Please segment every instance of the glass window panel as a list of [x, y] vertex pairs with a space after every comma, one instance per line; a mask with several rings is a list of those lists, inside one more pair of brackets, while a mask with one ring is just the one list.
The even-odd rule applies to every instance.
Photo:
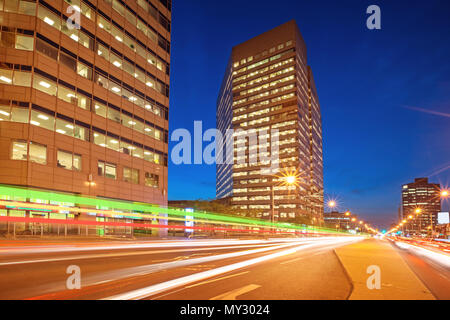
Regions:
[[16, 35], [16, 39], [15, 48], [18, 49], [22, 50], [33, 51], [34, 47], [34, 38], [32, 37], [20, 35]]
[[149, 136], [154, 137], [154, 128], [146, 125], [144, 131], [145, 134]]
[[148, 186], [158, 188], [159, 186], [159, 176], [155, 174], [151, 174], [147, 172], [145, 174], [145, 185]]
[[109, 178], [116, 179], [117, 175], [116, 170], [116, 165], [107, 163], [105, 165], [105, 177]]
[[54, 124], [55, 120], [53, 116], [39, 112], [35, 110], [31, 110], [31, 118], [30, 123], [36, 126], [39, 126], [46, 129], [54, 131]]
[[111, 32], [111, 33], [117, 41], [122, 42], [123, 42], [123, 32], [121, 31], [117, 28], [113, 26], [112, 25]]
[[97, 102], [95, 102], [94, 109], [95, 113], [98, 115], [106, 118], [107, 112], [107, 107], [104, 105]]
[[87, 18], [91, 19], [92, 17], [92, 9], [83, 2], [81, 4], [81, 10], [82, 14], [86, 16]]
[[112, 53], [110, 55], [110, 62], [115, 66], [119, 68], [122, 68], [122, 58], [121, 58], [116, 55]]
[[100, 73], [95, 73], [95, 82], [101, 86], [107, 89], [108, 89], [109, 85], [109, 80], [105, 77], [99, 74]]
[[98, 26], [102, 29], [103, 29], [108, 32], [112, 31], [111, 30], [111, 23], [102, 17], [98, 15]]
[[46, 164], [47, 154], [47, 148], [45, 145], [37, 144], [39, 143], [30, 142], [30, 147], [29, 145], [30, 150], [29, 155], [30, 161], [33, 162], [40, 164]]
[[13, 48], [14, 48], [15, 44], [15, 34], [10, 32], [0, 32], [0, 42], [2, 47]]
[[[81, 31], [78, 35], [79, 37], [78, 42], [82, 44], [85, 47], [91, 49], [94, 47], [94, 40], [86, 34], [85, 33]], [[76, 38], [73, 38], [73, 39], [77, 41]]]
[[36, 74], [34, 74], [33, 81], [33, 88], [44, 92], [48, 94], [56, 96], [57, 88], [56, 83], [41, 76]]
[[9, 12], [17, 12], [18, 8], [18, 1], [16, 0], [5, 0], [4, 7], [4, 11]]
[[12, 108], [11, 121], [23, 123], [28, 123], [29, 117], [29, 110], [28, 108], [14, 107]]
[[135, 122], [134, 129], [139, 132], [144, 133], [144, 123], [140, 121], [135, 120]]
[[132, 183], [139, 184], [139, 170], [135, 169], [132, 169], [131, 173], [132, 175], [131, 180], [132, 178]]
[[13, 81], [14, 85], [30, 87], [31, 85], [31, 74], [30, 72], [16, 71], [14, 73], [14, 77]]
[[126, 167], [124, 167], [123, 170], [123, 180], [126, 182], [131, 182], [131, 169]]
[[79, 107], [86, 110], [90, 110], [91, 103], [91, 99], [83, 95], [79, 94], [78, 95], [78, 107]]
[[127, 127], [132, 128], [133, 128], [135, 123], [132, 118], [124, 114], [121, 115], [122, 119], [122, 124]]
[[119, 1], [115, 0], [113, 0], [112, 3], [112, 7], [123, 16], [125, 13], [125, 8], [121, 5]]
[[155, 154], [154, 157], [154, 163], [159, 164], [163, 163], [162, 162], [162, 155], [158, 154]]
[[124, 153], [125, 154], [131, 155], [132, 149], [135, 148], [131, 145], [125, 142], [121, 141], [120, 144], [120, 152]]
[[59, 30], [61, 29], [61, 21], [60, 17], [50, 11], [42, 6], [38, 6], [38, 17], [44, 21], [44, 22], [53, 27]]
[[77, 105], [78, 103], [78, 99], [76, 95], [76, 92], [70, 89], [60, 85], [58, 88], [58, 93], [57, 91], [58, 98], [67, 102]]
[[151, 162], [154, 162], [154, 153], [150, 151], [146, 150], [144, 152], [144, 160]]
[[118, 151], [119, 151], [119, 140], [115, 138], [110, 137], [106, 137], [106, 143], [107, 147], [113, 150]]
[[124, 60], [123, 63], [123, 70], [132, 75], [135, 76], [135, 69], [134, 65], [130, 64], [128, 61]]
[[138, 147], [134, 147], [134, 145], [132, 151], [132, 156], [143, 159], [144, 158], [143, 149]]
[[25, 141], [14, 141], [12, 144], [12, 148], [11, 159], [14, 160], [27, 160], [27, 142]]
[[135, 78], [139, 79], [140, 81], [145, 82], [146, 76], [144, 72], [137, 68], [135, 70], [135, 75], [134, 73]]
[[73, 123], [60, 119], [57, 118], [56, 120], [56, 124], [55, 131], [58, 133], [70, 136], [73, 136], [74, 134], [74, 128], [75, 128]]
[[50, 45], [40, 39], [36, 39], [36, 50], [50, 57], [55, 60], [59, 59], [58, 58], [58, 49], [57, 49]]
[[97, 54], [102, 57], [106, 59], [107, 60], [109, 60], [109, 49], [108, 49], [102, 45], [98, 43], [97, 44]]
[[13, 75], [13, 71], [11, 70], [4, 69], [0, 69], [0, 83], [12, 84]]
[[58, 167], [70, 170], [72, 170], [73, 166], [72, 164], [73, 162], [73, 158], [72, 153], [65, 152], [60, 150], [58, 150], [57, 153], [57, 165]]
[[10, 121], [11, 119], [11, 110], [10, 106], [8, 106], [0, 105], [0, 121]]
[[86, 65], [82, 63], [78, 62], [77, 65], [77, 73], [81, 76], [86, 78], [90, 80], [92, 79], [92, 68], [91, 68]]
[[122, 95], [122, 90], [121, 86], [115, 83], [114, 81], [110, 80], [109, 79], [109, 83], [108, 86], [110, 90], [114, 93], [118, 95]]
[[106, 137], [105, 135], [100, 133], [94, 132], [93, 137], [94, 135], [94, 144], [104, 147], [106, 147]]
[[135, 104], [143, 108], [145, 107], [146, 101], [143, 99], [139, 97], [136, 97], [136, 101], [135, 99], [134, 104]]
[[136, 52], [136, 43], [129, 37], [125, 35], [124, 38], [124, 43], [132, 50]]
[[82, 159], [81, 155], [75, 154], [73, 156], [73, 169], [77, 171], [81, 171], [82, 163]]
[[115, 122], [120, 123], [121, 121], [121, 115], [120, 111], [117, 110], [112, 108], [108, 108], [108, 113], [107, 115], [108, 119], [115, 121]]
[[76, 59], [65, 54], [61, 52], [60, 55], [60, 62], [71, 69], [76, 72], [77, 70], [77, 63]]
[[75, 125], [74, 132], [74, 137], [85, 141], [89, 141], [89, 135], [88, 137], [89, 131], [87, 128], [81, 126]]
[[105, 163], [103, 161], [99, 161], [98, 164], [98, 175], [100, 176], [104, 176], [105, 167]]

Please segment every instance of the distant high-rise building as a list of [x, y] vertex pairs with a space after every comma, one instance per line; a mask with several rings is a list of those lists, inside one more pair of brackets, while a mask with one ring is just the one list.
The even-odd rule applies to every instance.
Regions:
[[[216, 180], [216, 196], [219, 198], [231, 196], [233, 207], [244, 210], [261, 210], [261, 217], [270, 217], [273, 208], [275, 219], [284, 220], [307, 217], [316, 222], [323, 221], [323, 166], [321, 113], [316, 89], [311, 69], [307, 64], [306, 46], [295, 21], [290, 21], [232, 48], [231, 57], [227, 66], [217, 103], [217, 127], [225, 136], [223, 154], [232, 157], [226, 150], [230, 145], [234, 146], [234, 159], [230, 162], [217, 165]], [[270, 141], [262, 146], [260, 139], [258, 148], [267, 146], [267, 157], [278, 164], [281, 172], [296, 172], [300, 181], [294, 185], [280, 185], [276, 184], [278, 178], [271, 174], [264, 175], [260, 169], [267, 166], [267, 162], [261, 161], [254, 163], [249, 162], [250, 142], [246, 140], [245, 163], [239, 163], [240, 157], [235, 138], [224, 134], [227, 129], [240, 130], [262, 134], [266, 132], [274, 136], [274, 130], [278, 130], [279, 142]], [[273, 144], [278, 144], [278, 154], [272, 154]]]
[[[75, 195], [167, 205], [167, 174], [171, 7], [171, 0], [140, 0], [134, 1], [102, 0], [7, 0], [0, 3], [0, 184], [55, 191]], [[16, 210], [17, 216], [30, 216], [30, 211]], [[24, 199], [32, 202], [40, 199]]]
[[[428, 182], [428, 178], [416, 178], [414, 182], [402, 186], [402, 219], [407, 219], [407, 222], [404, 226], [404, 232], [408, 234], [426, 234], [432, 226], [436, 225], [437, 219], [437, 215], [441, 210], [440, 185], [438, 184]], [[414, 219], [408, 219], [410, 215], [414, 216]]]

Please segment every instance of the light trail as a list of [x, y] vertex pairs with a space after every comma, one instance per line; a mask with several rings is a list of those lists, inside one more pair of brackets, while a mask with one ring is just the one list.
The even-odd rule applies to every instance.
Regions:
[[5, 262], [0, 262], [0, 266], [16, 265], [37, 263], [52, 262], [68, 261], [73, 260], [80, 260], [102, 258], [122, 257], [129, 256], [149, 255], [181, 252], [192, 251], [197, 252], [215, 250], [238, 249], [243, 248], [266, 247], [270, 246], [274, 246], [277, 244], [262, 244], [258, 245], [231, 246], [222, 247], [206, 248], [193, 248], [183, 249], [165, 250], [149, 251], [127, 252], [109, 254], [107, 253], [103, 254], [87, 255], [79, 255], [67, 257], [51, 258], [44, 259], [26, 260], [11, 261]]
[[[298, 246], [278, 252], [240, 262], [225, 266], [202, 272], [187, 276], [139, 289], [105, 298], [104, 300], [135, 300], [145, 298], [177, 287], [191, 283], [236, 270], [280, 257], [295, 253], [301, 250], [305, 250], [305, 249], [326, 244], [333, 240], [325, 240], [310, 244]], [[363, 239], [359, 237], [353, 237], [351, 238], [339, 238], [334, 240], [336, 245], [348, 242], [354, 242]]]
[[415, 245], [401, 241], [395, 241], [395, 244], [400, 248], [411, 251], [414, 253], [428, 258], [447, 268], [450, 268], [450, 255], [443, 252], [439, 252], [432, 250], [424, 248], [425, 247]]
[[165, 241], [154, 241], [141, 243], [113, 245], [102, 245], [94, 244], [95, 246], [86, 247], [81, 245], [71, 246], [62, 245], [50, 246], [45, 246], [19, 247], [5, 247], [0, 250], [0, 255], [13, 254], [27, 254], [34, 253], [38, 254], [43, 253], [59, 253], [81, 251], [119, 250], [121, 250], [155, 248], [180, 247], [209, 247], [227, 245], [233, 245], [237, 246], [244, 245], [269, 244], [273, 243], [300, 242], [305, 242], [330, 239], [334, 239], [336, 237], [318, 237], [314, 238], [298, 238], [296, 239], [276, 238], [268, 240], [247, 240], [225, 239], [197, 240], [179, 241], [175, 240]]

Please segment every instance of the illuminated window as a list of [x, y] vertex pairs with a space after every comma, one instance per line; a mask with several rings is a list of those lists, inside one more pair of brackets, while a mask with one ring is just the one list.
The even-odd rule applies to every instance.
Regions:
[[30, 149], [29, 154], [29, 158], [31, 162], [35, 162], [36, 163], [45, 165], [46, 164], [47, 156], [47, 147], [44, 145], [39, 144], [34, 142], [30, 142], [30, 146], [29, 147]]
[[146, 172], [145, 175], [145, 185], [148, 186], [156, 188], [160, 187], [159, 186], [159, 176], [155, 174], [153, 174]]
[[33, 51], [34, 47], [34, 39], [33, 37], [18, 35], [16, 35], [15, 48], [18, 49], [22, 50]]
[[39, 111], [33, 110], [31, 112], [31, 118], [30, 123], [33, 125], [41, 127], [50, 130], [54, 131], [54, 124], [55, 120], [53, 116]]
[[64, 169], [80, 171], [81, 169], [81, 155], [73, 154], [69, 152], [58, 150], [57, 153], [57, 166]]
[[41, 76], [37, 74], [34, 74], [33, 81], [33, 88], [44, 92], [51, 95], [56, 96], [57, 88], [56, 83]]
[[107, 163], [103, 161], [98, 161], [98, 174], [99, 176], [103, 176], [108, 178], [115, 179], [117, 178], [117, 174], [116, 172], [117, 168], [115, 164]]
[[26, 141], [14, 141], [12, 144], [12, 148], [11, 159], [14, 160], [27, 160], [27, 152], [28, 150]]
[[123, 180], [126, 182], [130, 182], [135, 184], [139, 184], [139, 170], [131, 168], [125, 167], [123, 169]]
[[13, 82], [13, 84], [19, 86], [23, 86], [30, 87], [31, 85], [31, 73], [29, 72], [16, 71], [18, 70], [14, 71]]

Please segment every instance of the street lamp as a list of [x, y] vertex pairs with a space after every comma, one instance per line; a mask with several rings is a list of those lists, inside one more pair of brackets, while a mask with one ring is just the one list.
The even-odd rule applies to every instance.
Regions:
[[448, 197], [450, 193], [449, 190], [442, 190], [440, 194], [442, 198], [446, 198]]
[[328, 203], [328, 207], [331, 208], [337, 207], [336, 206], [336, 202], [334, 200], [330, 200]]

